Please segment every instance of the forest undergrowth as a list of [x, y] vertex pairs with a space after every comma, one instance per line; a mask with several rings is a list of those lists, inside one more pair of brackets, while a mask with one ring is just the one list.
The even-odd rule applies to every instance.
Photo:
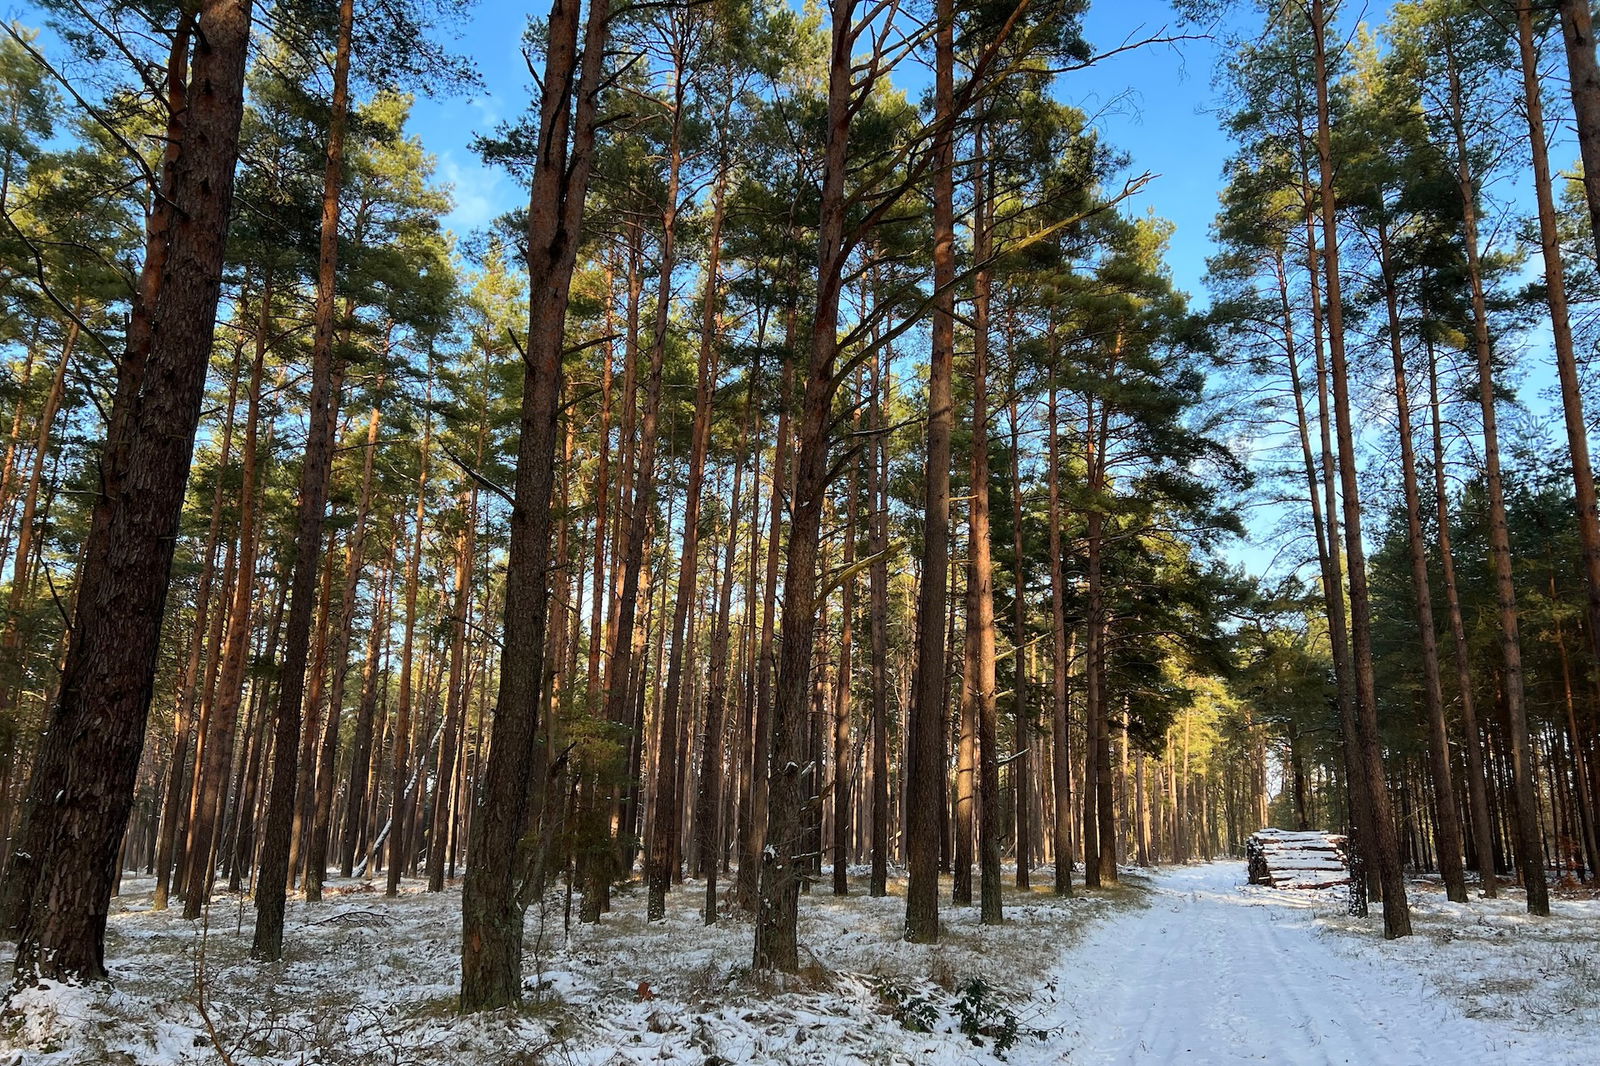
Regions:
[[[17, 993], [0, 1021], [0, 1062], [10, 1066], [193, 1064], [348, 1064], [726, 1062], [773, 1060], [798, 1063], [943, 1061], [997, 1062], [1007, 1045], [1038, 1039], [1036, 1001], [1060, 959], [1088, 925], [1114, 911], [1140, 906], [1144, 881], [1130, 870], [1121, 885], [1068, 898], [1007, 887], [1007, 924], [983, 927], [974, 909], [947, 910], [945, 937], [936, 945], [910, 944], [901, 937], [904, 882], [892, 879], [888, 897], [830, 896], [821, 885], [801, 907], [801, 938], [809, 949], [801, 973], [789, 977], [757, 973], [748, 966], [752, 925], [735, 919], [707, 928], [689, 907], [671, 908], [664, 924], [646, 924], [644, 886], [630, 883], [613, 895], [613, 911], [596, 925], [564, 924], [566, 894], [559, 885], [527, 913], [523, 1007], [486, 1015], [458, 1015], [460, 885], [432, 895], [408, 880], [394, 900], [361, 880], [330, 880], [326, 905], [289, 901], [286, 927], [295, 934], [282, 962], [264, 970], [249, 960], [254, 910], [235, 896], [218, 892], [200, 925], [150, 908], [152, 880], [130, 878], [114, 901], [107, 934], [112, 983], [74, 987], [48, 981]], [[689, 882], [684, 897], [703, 892], [703, 882]]]

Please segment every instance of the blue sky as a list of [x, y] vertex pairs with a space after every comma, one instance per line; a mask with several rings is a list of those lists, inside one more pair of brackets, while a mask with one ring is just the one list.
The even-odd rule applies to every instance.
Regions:
[[[1198, 297], [1209, 247], [1207, 230], [1214, 211], [1227, 142], [1209, 108], [1213, 98], [1211, 79], [1218, 46], [1207, 39], [1149, 46], [1115, 56], [1062, 80], [1061, 97], [1095, 117], [1108, 142], [1130, 155], [1130, 170], [1158, 174], [1131, 209], [1151, 209], [1176, 223], [1170, 263], [1179, 285]], [[530, 1], [479, 0], [456, 46], [477, 61], [485, 88], [470, 96], [418, 97], [412, 126], [439, 160], [439, 178], [454, 185], [457, 205], [445, 224], [463, 233], [483, 225], [497, 214], [518, 205], [523, 195], [507, 175], [480, 162], [470, 147], [473, 136], [518, 113], [530, 97], [531, 85], [519, 45]], [[1086, 22], [1087, 37], [1098, 52], [1113, 49], [1128, 40], [1178, 31], [1167, 0], [1104, 1], [1092, 4]]]

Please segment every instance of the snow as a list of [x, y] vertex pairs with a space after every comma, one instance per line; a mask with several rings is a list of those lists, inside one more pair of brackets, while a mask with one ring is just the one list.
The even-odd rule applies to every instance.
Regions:
[[643, 890], [623, 889], [601, 924], [562, 932], [563, 896], [555, 891], [528, 916], [523, 1008], [466, 1018], [453, 1011], [458, 975], [459, 889], [431, 895], [409, 880], [393, 901], [359, 881], [333, 881], [324, 904], [289, 903], [285, 961], [266, 967], [248, 960], [253, 907], [219, 894], [202, 924], [149, 910], [149, 879], [129, 879], [114, 904], [107, 936], [113, 983], [81, 988], [51, 983], [16, 991], [0, 1018], [0, 1066], [109, 1066], [425, 1064], [791, 1063], [795, 1064], [1234, 1063], [1591, 1062], [1581, 1051], [1600, 1023], [1600, 901], [1560, 901], [1548, 921], [1523, 917], [1517, 897], [1459, 905], [1419, 888], [1414, 938], [1384, 943], [1378, 918], [1346, 918], [1341, 894], [1245, 887], [1245, 865], [1231, 862], [1128, 874], [1123, 887], [1070, 900], [1008, 889], [1005, 926], [979, 926], [976, 908], [944, 908], [945, 935], [938, 946], [900, 940], [904, 898], [831, 897], [822, 886], [801, 900], [802, 974], [779, 979], [750, 972], [751, 924], [728, 920], [709, 930], [698, 920], [704, 885], [692, 882], [670, 897], [666, 923], [645, 924]]
[[1342, 916], [1343, 892], [1288, 891], [1246, 885], [1242, 863], [1218, 863], [1165, 870], [1153, 883], [1148, 911], [1117, 916], [1099, 925], [1057, 970], [1063, 1047], [1077, 1064], [1172, 1062], [1310, 1064], [1339, 1063], [1408, 1064], [1506, 1062], [1591, 1063], [1598, 983], [1589, 985], [1589, 1011], [1535, 1025], [1515, 1012], [1491, 1009], [1480, 992], [1483, 979], [1531, 970], [1560, 957], [1569, 936], [1587, 936], [1592, 956], [1600, 908], [1593, 903], [1560, 903], [1557, 917], [1542, 925], [1520, 921], [1519, 941], [1506, 940], [1472, 956], [1477, 977], [1466, 976], [1464, 938], [1438, 934], [1482, 923], [1497, 926], [1520, 901], [1479, 902], [1460, 908], [1426, 896], [1414, 901], [1419, 936], [1383, 942], [1378, 908], [1367, 920]]

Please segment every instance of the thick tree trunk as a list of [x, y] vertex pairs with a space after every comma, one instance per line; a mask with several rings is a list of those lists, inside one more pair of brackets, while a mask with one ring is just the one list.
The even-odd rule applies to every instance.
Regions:
[[596, 114], [609, 22], [610, 0], [591, 0], [579, 51], [580, 4], [575, 0], [554, 0], [547, 24], [546, 64], [541, 86], [539, 153], [532, 180], [528, 225], [530, 315], [507, 573], [502, 663], [492, 742], [471, 833], [463, 906], [461, 1009], [475, 1011], [511, 1005], [520, 999], [523, 908], [514, 882], [522, 864], [518, 844], [526, 828], [527, 796], [525, 769], [534, 758], [548, 609], [547, 573], [558, 416], [561, 397], [565, 318], [594, 149]]
[[[175, 40], [168, 99], [171, 124], [157, 208], [151, 217], [147, 255], [129, 333], [128, 353], [113, 401], [101, 483], [79, 579], [73, 641], [67, 653], [60, 689], [30, 783], [25, 820], [6, 880], [11, 883], [4, 925], [18, 928], [18, 976], [99, 978], [104, 975], [104, 930], [122, 836], [128, 821], [155, 671], [168, 579], [210, 356], [233, 187], [251, 13], [250, 0], [204, 0], [196, 17], [184, 14]], [[195, 49], [185, 65], [191, 33]], [[184, 224], [167, 226], [174, 212]]]

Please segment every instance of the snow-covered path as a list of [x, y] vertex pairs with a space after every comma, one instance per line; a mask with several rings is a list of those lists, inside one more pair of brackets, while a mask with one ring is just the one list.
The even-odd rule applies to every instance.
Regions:
[[1075, 1064], [1272, 1062], [1275, 1066], [1322, 1064], [1468, 1064], [1495, 1061], [1579, 1062], [1564, 1043], [1499, 1022], [1468, 1017], [1403, 959], [1319, 930], [1314, 919], [1330, 910], [1327, 896], [1246, 888], [1243, 862], [1173, 868], [1156, 874], [1149, 909], [1124, 912], [1100, 924], [1068, 950], [1054, 977], [1059, 1006], [1051, 1018], [1064, 1060]]

